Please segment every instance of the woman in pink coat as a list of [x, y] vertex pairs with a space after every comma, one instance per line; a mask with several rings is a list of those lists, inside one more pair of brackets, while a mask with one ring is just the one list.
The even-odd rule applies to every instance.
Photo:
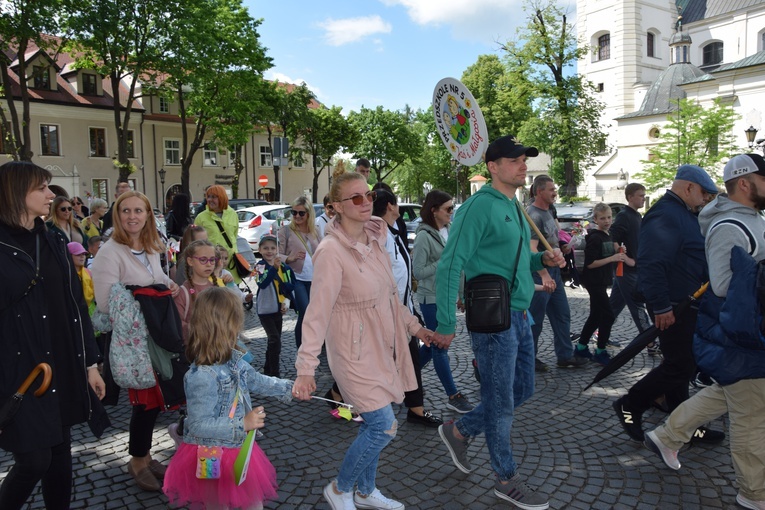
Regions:
[[324, 496], [334, 510], [361, 508], [404, 509], [403, 505], [382, 495], [375, 485], [376, 468], [380, 453], [396, 434], [398, 426], [390, 403], [403, 401], [404, 393], [417, 387], [408, 345], [410, 334], [428, 343], [430, 334], [399, 300], [388, 254], [385, 249], [387, 226], [381, 218], [372, 218], [374, 195], [361, 174], [347, 173], [335, 178], [330, 191], [330, 197], [337, 215], [327, 226], [326, 235], [313, 256], [315, 268], [311, 299], [303, 325], [303, 341], [296, 360], [297, 377], [293, 389], [295, 398], [307, 401], [316, 388], [314, 373], [319, 363], [318, 356], [325, 341], [329, 366], [344, 398], [364, 419], [357, 437], [347, 451], [336, 480], [325, 486]]

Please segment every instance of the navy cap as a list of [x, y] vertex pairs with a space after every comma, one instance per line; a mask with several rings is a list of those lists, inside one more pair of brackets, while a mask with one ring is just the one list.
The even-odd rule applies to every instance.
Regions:
[[517, 158], [524, 154], [529, 157], [534, 157], [538, 156], [539, 152], [537, 148], [524, 146], [512, 135], [507, 135], [497, 139], [490, 144], [485, 154], [485, 162], [495, 161], [501, 158]]
[[698, 166], [689, 164], [679, 166], [674, 180], [682, 180], [692, 182], [700, 185], [703, 190], [708, 193], [713, 194], [719, 193], [719, 189], [705, 170]]
[[278, 242], [277, 237], [271, 234], [267, 233], [263, 235], [262, 235], [259, 241], [259, 243], [263, 243], [265, 241], [271, 241], [277, 244], [278, 244]]

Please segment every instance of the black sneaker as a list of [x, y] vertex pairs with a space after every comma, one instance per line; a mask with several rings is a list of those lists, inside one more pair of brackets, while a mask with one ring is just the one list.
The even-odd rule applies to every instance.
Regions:
[[710, 376], [700, 371], [699, 370], [691, 381], [692, 386], [696, 388], [702, 388], [710, 386], [715, 383]]
[[535, 372], [540, 373], [548, 372], [549, 370], [548, 366], [543, 362], [538, 359], [535, 359]]
[[576, 368], [581, 368], [589, 365], [589, 359], [587, 358], [576, 356], [572, 356], [571, 358], [563, 360], [558, 360], [556, 365], [560, 368], [565, 368], [569, 367]]
[[725, 434], [721, 431], [711, 430], [704, 426], [700, 426], [694, 433], [692, 437], [690, 442], [693, 444], [699, 443], [708, 444], [716, 444], [722, 442], [725, 438]]
[[424, 411], [422, 416], [418, 415], [409, 410], [408, 409], [406, 421], [409, 423], [419, 424], [428, 427], [432, 428], [436, 428], [443, 424], [442, 420], [436, 417], [430, 412], [426, 410]]
[[638, 442], [642, 443], [645, 439], [644, 433], [642, 429], [642, 413], [638, 413], [629, 408], [626, 404], [627, 397], [625, 395], [613, 403], [613, 408], [621, 425], [632, 440]]

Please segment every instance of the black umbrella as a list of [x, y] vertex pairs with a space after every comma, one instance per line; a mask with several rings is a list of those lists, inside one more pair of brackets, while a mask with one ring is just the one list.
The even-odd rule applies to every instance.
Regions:
[[[592, 382], [584, 388], [583, 392], [613, 373], [623, 366], [657, 338], [660, 332], [654, 325], [652, 325], [636, 337], [621, 351], [612, 358], [596, 375]], [[676, 318], [685, 314], [692, 304], [698, 300], [708, 288], [709, 282], [702, 285], [693, 295], [688, 297], [677, 305], [673, 311]]]
[[13, 419], [19, 408], [23, 399], [24, 395], [41, 371], [43, 374], [43, 380], [39, 387], [33, 394], [37, 397], [41, 396], [48, 388], [51, 381], [52, 373], [51, 367], [46, 363], [40, 363], [33, 369], [18, 389], [16, 393], [7, 400], [0, 409], [0, 434]]

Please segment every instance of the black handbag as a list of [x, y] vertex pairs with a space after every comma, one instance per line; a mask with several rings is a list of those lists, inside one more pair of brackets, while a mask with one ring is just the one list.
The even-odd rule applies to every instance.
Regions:
[[[511, 291], [508, 287], [507, 281], [503, 276], [492, 274], [485, 274], [474, 277], [465, 283], [465, 298], [466, 326], [469, 331], [477, 333], [494, 333], [506, 330], [511, 326], [511, 311], [510, 307], [511, 299]], [[521, 247], [524, 242], [521, 238], [516, 256], [516, 264], [511, 281], [515, 280]]]

